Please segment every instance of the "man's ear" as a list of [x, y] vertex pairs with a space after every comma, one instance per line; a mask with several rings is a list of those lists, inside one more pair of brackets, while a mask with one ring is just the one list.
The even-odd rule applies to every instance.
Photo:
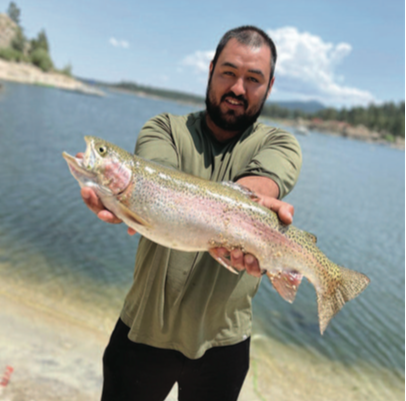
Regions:
[[213, 69], [213, 61], [210, 62], [209, 71], [209, 80], [211, 75], [212, 75]]
[[275, 79], [275, 77], [273, 77], [270, 83], [266, 97], [268, 99], [271, 93], [272, 89]]

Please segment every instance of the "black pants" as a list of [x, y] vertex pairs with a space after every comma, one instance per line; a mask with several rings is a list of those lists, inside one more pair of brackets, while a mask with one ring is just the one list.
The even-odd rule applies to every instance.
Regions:
[[211, 348], [199, 359], [193, 360], [186, 357], [178, 351], [158, 348], [133, 342], [128, 339], [129, 328], [119, 319], [113, 332], [103, 358], [103, 366], [104, 380], [102, 396], [102, 401], [164, 401], [176, 381], [178, 382], [179, 392], [179, 401], [236, 401], [249, 367], [249, 354], [250, 338], [235, 345]]

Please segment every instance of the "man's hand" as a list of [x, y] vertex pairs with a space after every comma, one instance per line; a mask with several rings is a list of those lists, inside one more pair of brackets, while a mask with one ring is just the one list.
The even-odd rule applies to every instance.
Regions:
[[[99, 219], [105, 222], [112, 224], [119, 224], [123, 221], [113, 214], [113, 213], [106, 209], [94, 191], [89, 187], [83, 187], [81, 190], [81, 195], [87, 207], [96, 214]], [[137, 232], [133, 229], [129, 227], [127, 231], [129, 235], [133, 235]]]
[[[120, 219], [111, 212], [105, 208], [101, 201], [93, 189], [89, 187], [83, 187], [81, 190], [81, 195], [85, 204], [92, 212], [96, 214], [99, 219], [105, 222], [112, 224], [119, 224], [123, 221]], [[129, 227], [127, 231], [129, 235], [133, 235], [137, 232], [135, 230]], [[75, 156], [78, 158], [83, 158], [83, 153], [79, 153]]]
[[[280, 220], [285, 224], [292, 224], [294, 212], [294, 207], [287, 203], [277, 199], [279, 192], [279, 188], [273, 180], [265, 177], [245, 177], [236, 182], [255, 192], [258, 197], [259, 198], [253, 199], [263, 206], [268, 208], [277, 213]], [[246, 270], [248, 274], [257, 277], [261, 277], [261, 270], [257, 259], [252, 254], [245, 254], [239, 249], [235, 249], [230, 252], [225, 248], [218, 248], [218, 254], [224, 257], [229, 257], [232, 266], [238, 271]]]
[[275, 198], [265, 197], [261, 197], [257, 200], [259, 204], [277, 213], [279, 218], [283, 223], [288, 225], [292, 223], [294, 214], [294, 207], [290, 204]]

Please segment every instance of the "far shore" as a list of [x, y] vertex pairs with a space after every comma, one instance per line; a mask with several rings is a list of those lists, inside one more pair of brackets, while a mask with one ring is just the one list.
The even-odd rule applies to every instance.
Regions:
[[[405, 138], [397, 137], [393, 141], [389, 141], [380, 133], [370, 130], [363, 125], [353, 126], [347, 123], [339, 121], [324, 121], [315, 119], [311, 120], [299, 119], [284, 119], [275, 117], [261, 116], [266, 121], [271, 121], [279, 123], [287, 127], [292, 127], [292, 133], [299, 135], [308, 135], [310, 130], [317, 131], [321, 133], [335, 135], [372, 143], [387, 145], [400, 150], [405, 150]], [[150, 94], [143, 91], [136, 91], [123, 88], [112, 87], [108, 89], [119, 93], [123, 93], [152, 99], [174, 101], [180, 103], [205, 108], [204, 101], [200, 103], [182, 100], [171, 99]]]
[[401, 150], [405, 150], [405, 138], [401, 137], [395, 137], [394, 141], [387, 140], [382, 134], [375, 131], [370, 130], [363, 125], [353, 126], [347, 123], [339, 121], [324, 121], [316, 119], [311, 120], [299, 119], [295, 120], [287, 119], [283, 119], [264, 117], [267, 119], [275, 121], [287, 127], [291, 127], [294, 134], [301, 135], [309, 135], [311, 131], [316, 131], [325, 134], [335, 135], [365, 142], [386, 145]]
[[[0, 59], [0, 80], [30, 84], [47, 86], [94, 96], [104, 96], [105, 94], [100, 87], [86, 84], [77, 79], [58, 72], [44, 72], [35, 66], [25, 63], [10, 62]], [[308, 120], [304, 119], [282, 119], [263, 116], [266, 120], [275, 121], [292, 128], [292, 133], [300, 135], [307, 135], [311, 130], [368, 142], [388, 145], [401, 150], [405, 150], [405, 138], [401, 137], [394, 137], [393, 140], [388, 140], [388, 136], [371, 130], [362, 125], [353, 126], [345, 122], [337, 121], [325, 121], [317, 119]], [[145, 92], [128, 90], [121, 88], [116, 88], [108, 86], [109, 90], [155, 99], [174, 101], [185, 104], [205, 107], [203, 103], [197, 103], [162, 97]]]

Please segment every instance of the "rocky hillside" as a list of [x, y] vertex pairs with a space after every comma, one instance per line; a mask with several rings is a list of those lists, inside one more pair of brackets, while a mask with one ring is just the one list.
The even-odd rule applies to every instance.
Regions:
[[18, 28], [17, 24], [9, 18], [6, 14], [1, 14], [0, 12], [0, 48], [6, 48], [11, 46], [11, 43], [13, 39], [17, 32]]
[[[85, 84], [72, 77], [57, 71], [53, 68], [47, 72], [29, 62], [21, 62], [11, 61], [0, 58], [0, 80], [10, 81], [22, 83], [41, 85], [75, 91], [86, 94], [93, 95], [103, 95], [103, 92], [98, 89]], [[0, 49], [6, 49], [11, 47], [13, 40], [19, 29], [18, 25], [5, 14], [0, 14]], [[29, 48], [28, 43], [25, 49]]]

